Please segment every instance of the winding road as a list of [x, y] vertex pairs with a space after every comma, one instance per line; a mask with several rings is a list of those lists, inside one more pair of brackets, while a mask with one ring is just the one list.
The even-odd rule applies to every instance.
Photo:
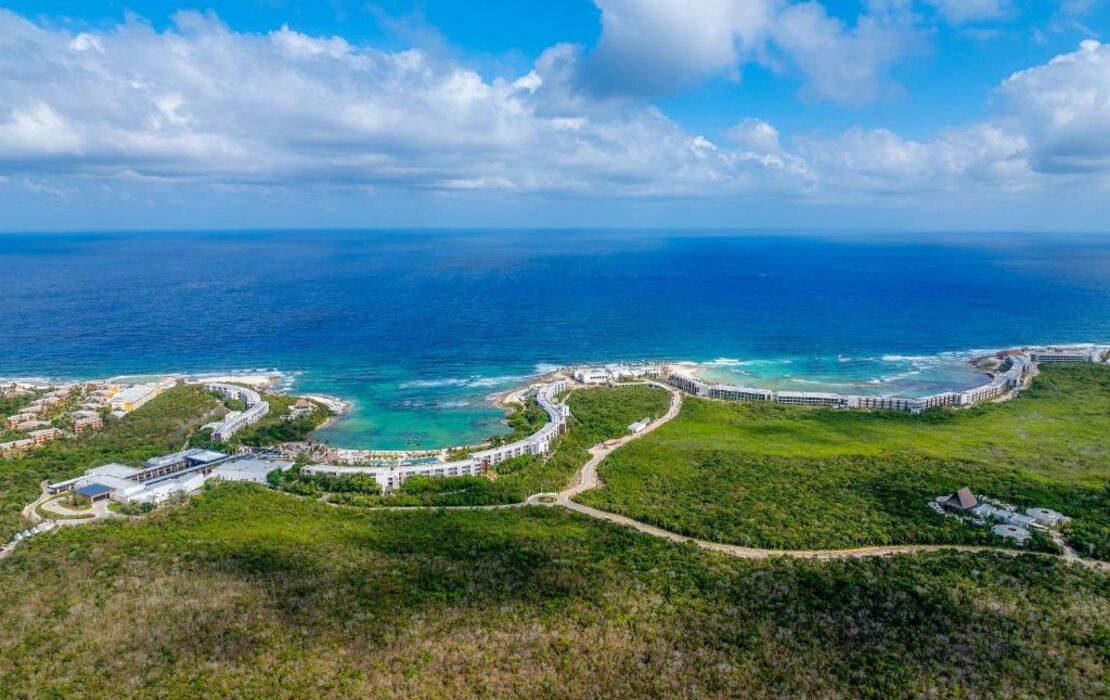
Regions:
[[[940, 551], [989, 552], [1011, 556], [1030, 554], [1072, 562], [1104, 571], [1110, 571], [1110, 562], [1078, 558], [1074, 552], [1065, 546], [1063, 555], [1026, 551], [999, 547], [937, 544], [933, 545], [888, 545], [844, 549], [788, 550], [753, 548], [698, 539], [670, 531], [621, 515], [586, 506], [573, 500], [577, 495], [602, 486], [597, 467], [613, 451], [656, 430], [678, 416], [683, 404], [683, 394], [675, 388], [656, 382], [646, 382], [671, 393], [671, 401], [666, 413], [653, 421], [640, 432], [603, 442], [589, 449], [590, 458], [576, 473], [569, 487], [560, 492], [537, 493], [518, 503], [477, 506], [421, 506], [376, 508], [375, 510], [402, 511], [427, 510], [467, 510], [484, 511], [535, 506], [562, 507], [586, 516], [633, 529], [641, 533], [679, 544], [693, 545], [702, 549], [736, 557], [750, 559], [788, 558], [822, 560], [845, 559]], [[97, 513], [98, 517], [81, 520], [61, 521], [60, 524], [73, 525], [99, 521], [115, 514]], [[25, 509], [24, 514], [34, 522], [40, 519], [34, 509], [45, 499], [45, 495]], [[1056, 532], [1053, 539], [1063, 545], [1062, 538]], [[8, 547], [1, 555], [9, 554], [12, 547]], [[337, 507], [346, 507], [339, 504], [328, 503]]]
[[[556, 494], [535, 494], [526, 501], [530, 505], [557, 505], [587, 516], [633, 529], [641, 533], [676, 543], [693, 545], [703, 549], [741, 558], [760, 559], [780, 557], [823, 560], [886, 556], [898, 554], [940, 551], [980, 552], [993, 552], [1014, 556], [1030, 552], [997, 547], [957, 545], [890, 545], [842, 549], [808, 550], [787, 550], [752, 548], [698, 539], [663, 529], [625, 516], [604, 511], [578, 503], [573, 499], [582, 493], [600, 487], [602, 483], [598, 475], [598, 465], [615, 450], [655, 430], [678, 416], [682, 407], [683, 396], [681, 392], [666, 385], [650, 383], [671, 393], [671, 403], [667, 412], [640, 432], [602, 443], [589, 449], [591, 457], [577, 473], [570, 487]], [[1065, 548], [1066, 555], [1043, 554], [1049, 557], [1058, 557], [1102, 570], [1110, 570], [1110, 563], [1076, 558], [1074, 552]]]

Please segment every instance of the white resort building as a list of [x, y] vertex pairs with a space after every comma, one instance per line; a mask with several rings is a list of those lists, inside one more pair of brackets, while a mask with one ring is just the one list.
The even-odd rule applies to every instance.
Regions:
[[211, 428], [213, 440], [222, 442], [227, 440], [239, 430], [260, 420], [269, 413], [270, 408], [269, 403], [262, 398], [258, 392], [246, 387], [231, 384], [210, 382], [204, 384], [205, 390], [218, 393], [229, 399], [235, 399], [243, 401], [247, 408], [243, 411], [231, 411], [221, 420], [204, 427]]
[[159, 503], [179, 493], [189, 493], [198, 489], [211, 477], [231, 481], [264, 482], [266, 474], [275, 469], [287, 470], [294, 462], [255, 457], [250, 455], [234, 456], [198, 448], [192, 448], [175, 453], [148, 459], [138, 468], [116, 463], [107, 464], [87, 470], [83, 475], [47, 485], [47, 491], [52, 494], [72, 491], [91, 500], [109, 499], [121, 503]]
[[584, 384], [602, 384], [618, 382], [634, 381], [644, 379], [654, 379], [662, 376], [662, 367], [658, 365], [626, 364], [610, 364], [602, 366], [594, 366], [580, 367], [572, 370], [571, 374], [575, 381]]

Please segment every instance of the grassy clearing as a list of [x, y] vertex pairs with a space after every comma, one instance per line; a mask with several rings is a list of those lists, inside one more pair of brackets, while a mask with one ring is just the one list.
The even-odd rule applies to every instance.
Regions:
[[943, 554], [838, 562], [733, 560], [670, 544], [549, 507], [493, 512], [374, 512], [335, 508], [251, 486], [221, 485], [180, 508], [156, 513], [141, 524], [116, 523], [69, 529], [34, 539], [0, 564], [0, 688], [12, 697], [376, 697], [652, 697], [701, 698], [747, 696], [965, 696], [1098, 697], [1104, 693], [1110, 654], [1110, 577], [1040, 558]]
[[1110, 367], [1073, 366], [1049, 368], [1018, 399], [965, 411], [935, 411], [921, 416], [804, 409], [688, 399], [680, 418], [614, 453], [599, 468], [605, 487], [580, 498], [585, 503], [694, 536], [745, 545], [779, 548], [822, 548], [894, 543], [993, 543], [990, 532], [936, 516], [924, 506], [929, 499], [962, 486], [1023, 506], [1039, 505], [1056, 509], [1076, 518], [1068, 537], [1082, 551], [1110, 557]]
[[138, 465], [143, 459], [180, 449], [194, 429], [208, 420], [219, 407], [219, 402], [198, 387], [182, 385], [165, 392], [121, 420], [108, 420], [102, 430], [84, 432], [72, 439], [51, 442], [24, 455], [10, 459], [0, 459], [0, 541], [6, 541], [14, 533], [27, 527], [20, 515], [21, 509], [40, 495], [39, 484], [42, 480], [55, 480], [79, 475], [86, 469], [110, 462]]

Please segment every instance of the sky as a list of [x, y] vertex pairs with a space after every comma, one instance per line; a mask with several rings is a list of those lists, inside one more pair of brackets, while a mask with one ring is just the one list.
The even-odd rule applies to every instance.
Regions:
[[1110, 231], [1110, 0], [560, 0], [556, 2], [424, 0], [246, 0], [185, 4], [172, 0], [0, 0], [0, 231], [306, 228], [600, 227], [809, 229]]

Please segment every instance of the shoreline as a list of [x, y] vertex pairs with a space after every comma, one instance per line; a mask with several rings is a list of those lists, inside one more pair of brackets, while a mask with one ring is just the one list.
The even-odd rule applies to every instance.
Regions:
[[[323, 405], [333, 413], [307, 437], [314, 441], [319, 434], [337, 426], [350, 414], [354, 406], [354, 400], [319, 392], [301, 393], [297, 390], [296, 373], [274, 369], [236, 371], [144, 374], [123, 374], [110, 377], [108, 381], [139, 383], [165, 378], [192, 384], [207, 381], [218, 381], [245, 385], [257, 390], [283, 396], [302, 397]], [[1014, 346], [1010, 348], [992, 350], [978, 349], [917, 356], [886, 355], [860, 358], [864, 361], [889, 362], [934, 362], [939, 366], [946, 364], [963, 366], [969, 370], [969, 376], [996, 377], [1000, 362], [1007, 354], [1028, 349], [1035, 346]], [[486, 406], [498, 409], [508, 415], [526, 392], [561, 377], [565, 377], [575, 368], [615, 366], [623, 364], [611, 362], [561, 366], [542, 365], [522, 383], [482, 397]], [[677, 369], [698, 377], [715, 369], [755, 364], [782, 362], [789, 365], [790, 359], [751, 358], [744, 360], [728, 358], [717, 358], [709, 361], [657, 361], [650, 364]], [[43, 376], [0, 378], [0, 384], [49, 386], [60, 382]], [[421, 451], [436, 450], [471, 449], [485, 445], [486, 435], [468, 443], [449, 443], [439, 447], [427, 447]], [[1105, 346], [1092, 342], [1083, 342], [1038, 346], [1043, 348], [1072, 349], [1088, 349]], [[782, 383], [751, 377], [750, 388], [763, 389]], [[873, 396], [878, 397], [910, 395], [913, 391], [899, 391], [896, 386], [890, 386], [891, 392], [874, 392]], [[837, 386], [832, 382], [814, 381], [809, 385]], [[82, 379], [69, 381], [90, 382], [104, 379]], [[837, 356], [839, 362], [852, 360], [841, 356]], [[363, 447], [343, 447], [338, 449], [367, 449]], [[412, 409], [413, 414], [421, 413], [420, 409]], [[739, 372], [737, 379], [747, 373]], [[504, 426], [504, 416], [500, 422]]]

